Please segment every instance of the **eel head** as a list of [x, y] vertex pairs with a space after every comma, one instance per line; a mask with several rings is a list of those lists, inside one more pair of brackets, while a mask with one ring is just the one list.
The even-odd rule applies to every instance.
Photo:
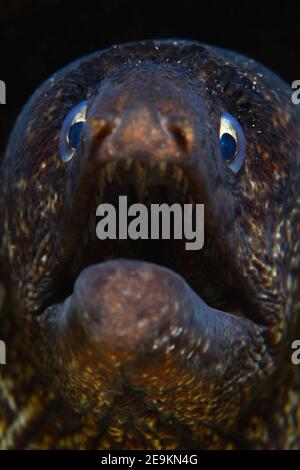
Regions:
[[[293, 307], [299, 294], [299, 180], [299, 115], [290, 103], [288, 87], [277, 77], [254, 61], [227, 51], [186, 41], [149, 41], [117, 47], [85, 57], [57, 73], [38, 89], [23, 110], [12, 133], [2, 168], [2, 264], [9, 295], [24, 324], [24, 334], [31, 339], [31, 347], [40, 368], [50, 375], [64, 397], [81, 413], [89, 411], [100, 417], [127, 397], [134, 409], [133, 397], [138, 397], [136, 408], [158, 412], [161, 420], [189, 428], [195, 434], [201, 422], [227, 431], [233, 428], [239, 414], [250, 406], [279, 368], [288, 346], [287, 340], [295, 323]], [[185, 240], [99, 240], [96, 236], [96, 208], [102, 202], [116, 204], [120, 195], [126, 195], [129, 203], [205, 204], [204, 247], [199, 251], [185, 250]]]

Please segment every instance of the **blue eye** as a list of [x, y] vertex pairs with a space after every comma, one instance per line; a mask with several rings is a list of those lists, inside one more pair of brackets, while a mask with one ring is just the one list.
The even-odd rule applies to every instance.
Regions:
[[221, 153], [224, 160], [232, 171], [236, 173], [239, 171], [244, 161], [246, 154], [246, 140], [242, 129], [238, 121], [231, 115], [227, 113], [224, 113], [221, 118], [220, 128], [219, 133], [219, 141]]
[[223, 133], [220, 138], [220, 143], [221, 151], [225, 161], [231, 161], [235, 155], [237, 147], [235, 139], [231, 134], [227, 133]]
[[81, 136], [84, 123], [86, 119], [86, 114], [87, 102], [83, 101], [74, 107], [67, 115], [64, 120], [61, 132], [60, 145], [61, 159], [66, 163], [70, 161], [73, 157], [80, 143]]
[[83, 125], [83, 121], [79, 121], [71, 125], [68, 134], [68, 140], [72, 148], [76, 149], [78, 146], [80, 142], [80, 139]]

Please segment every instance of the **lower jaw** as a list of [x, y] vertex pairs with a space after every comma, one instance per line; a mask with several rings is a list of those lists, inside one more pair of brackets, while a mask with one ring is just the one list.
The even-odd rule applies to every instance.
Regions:
[[39, 356], [48, 370], [55, 370], [56, 378], [60, 388], [78, 411], [82, 412], [88, 408], [101, 415], [106, 408], [112, 405], [117, 397], [123, 395], [129, 387], [144, 394], [148, 403], [155, 407], [164, 406], [167, 413], [174, 414], [174, 404], [189, 402], [190, 412], [185, 412], [184, 421], [197, 412], [197, 419], [212, 419], [211, 415], [204, 405], [219, 400], [230, 381], [231, 393], [239, 395], [241, 386], [238, 380], [244, 362], [250, 370], [247, 379], [248, 387], [255, 385], [257, 366], [264, 358], [265, 352], [262, 329], [248, 319], [215, 309], [207, 305], [189, 286], [182, 277], [167, 269], [148, 262], [119, 259], [90, 266], [81, 272], [75, 283], [72, 295], [62, 303], [49, 307], [38, 319], [39, 329]]
[[[206, 233], [204, 248], [197, 251], [186, 250], [185, 240], [132, 240], [128, 239], [122, 240], [90, 240], [77, 251], [76, 256], [71, 258], [70, 263], [65, 263], [61, 273], [56, 276], [56, 280], [52, 286], [48, 304], [63, 302], [65, 298], [72, 294], [75, 282], [82, 270], [94, 265], [112, 261], [121, 263], [124, 259], [138, 262], [142, 264], [149, 263], [154, 264], [163, 269], [166, 268], [173, 272], [174, 276], [181, 276], [203, 301], [211, 307], [220, 309], [238, 315], [247, 316], [247, 312], [250, 307], [245, 298], [241, 284], [226, 267], [227, 260], [218, 255], [218, 251], [210, 237]], [[94, 226], [91, 231], [95, 237]]]

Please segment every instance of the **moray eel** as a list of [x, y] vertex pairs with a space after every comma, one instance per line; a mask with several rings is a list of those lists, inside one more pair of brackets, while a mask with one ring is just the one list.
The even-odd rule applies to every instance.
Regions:
[[[5, 449], [290, 449], [300, 448], [299, 370], [291, 363], [291, 342], [299, 336], [300, 134], [300, 110], [291, 103], [291, 90], [284, 81], [258, 63], [234, 52], [190, 41], [159, 40], [125, 44], [84, 57], [56, 73], [35, 92], [19, 116], [10, 137], [1, 169], [1, 280], [5, 294], [0, 315], [1, 337], [7, 345], [7, 365], [0, 366], [0, 448]], [[202, 203], [205, 207], [205, 246], [199, 251], [185, 251], [183, 240], [98, 240], [95, 234], [96, 208], [101, 201], [115, 203], [119, 195], [126, 195], [131, 202]]]

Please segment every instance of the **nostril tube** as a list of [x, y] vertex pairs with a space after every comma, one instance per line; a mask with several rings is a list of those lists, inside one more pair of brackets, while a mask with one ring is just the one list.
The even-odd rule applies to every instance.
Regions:
[[194, 135], [190, 123], [187, 122], [185, 118], [173, 117], [169, 119], [163, 119], [162, 121], [165, 128], [174, 140], [177, 146], [182, 153], [187, 154], [191, 152], [193, 144], [194, 139]]
[[115, 121], [109, 121], [102, 119], [94, 118], [90, 118], [88, 121], [87, 125], [89, 126], [89, 132], [93, 142], [93, 145], [99, 147], [105, 139], [107, 137], [113, 133], [117, 126], [117, 122]]
[[190, 145], [185, 131], [182, 127], [176, 124], [170, 124], [168, 127], [169, 132], [172, 134], [175, 140], [177, 145], [180, 149], [182, 151], [185, 153], [188, 153], [190, 149]]

